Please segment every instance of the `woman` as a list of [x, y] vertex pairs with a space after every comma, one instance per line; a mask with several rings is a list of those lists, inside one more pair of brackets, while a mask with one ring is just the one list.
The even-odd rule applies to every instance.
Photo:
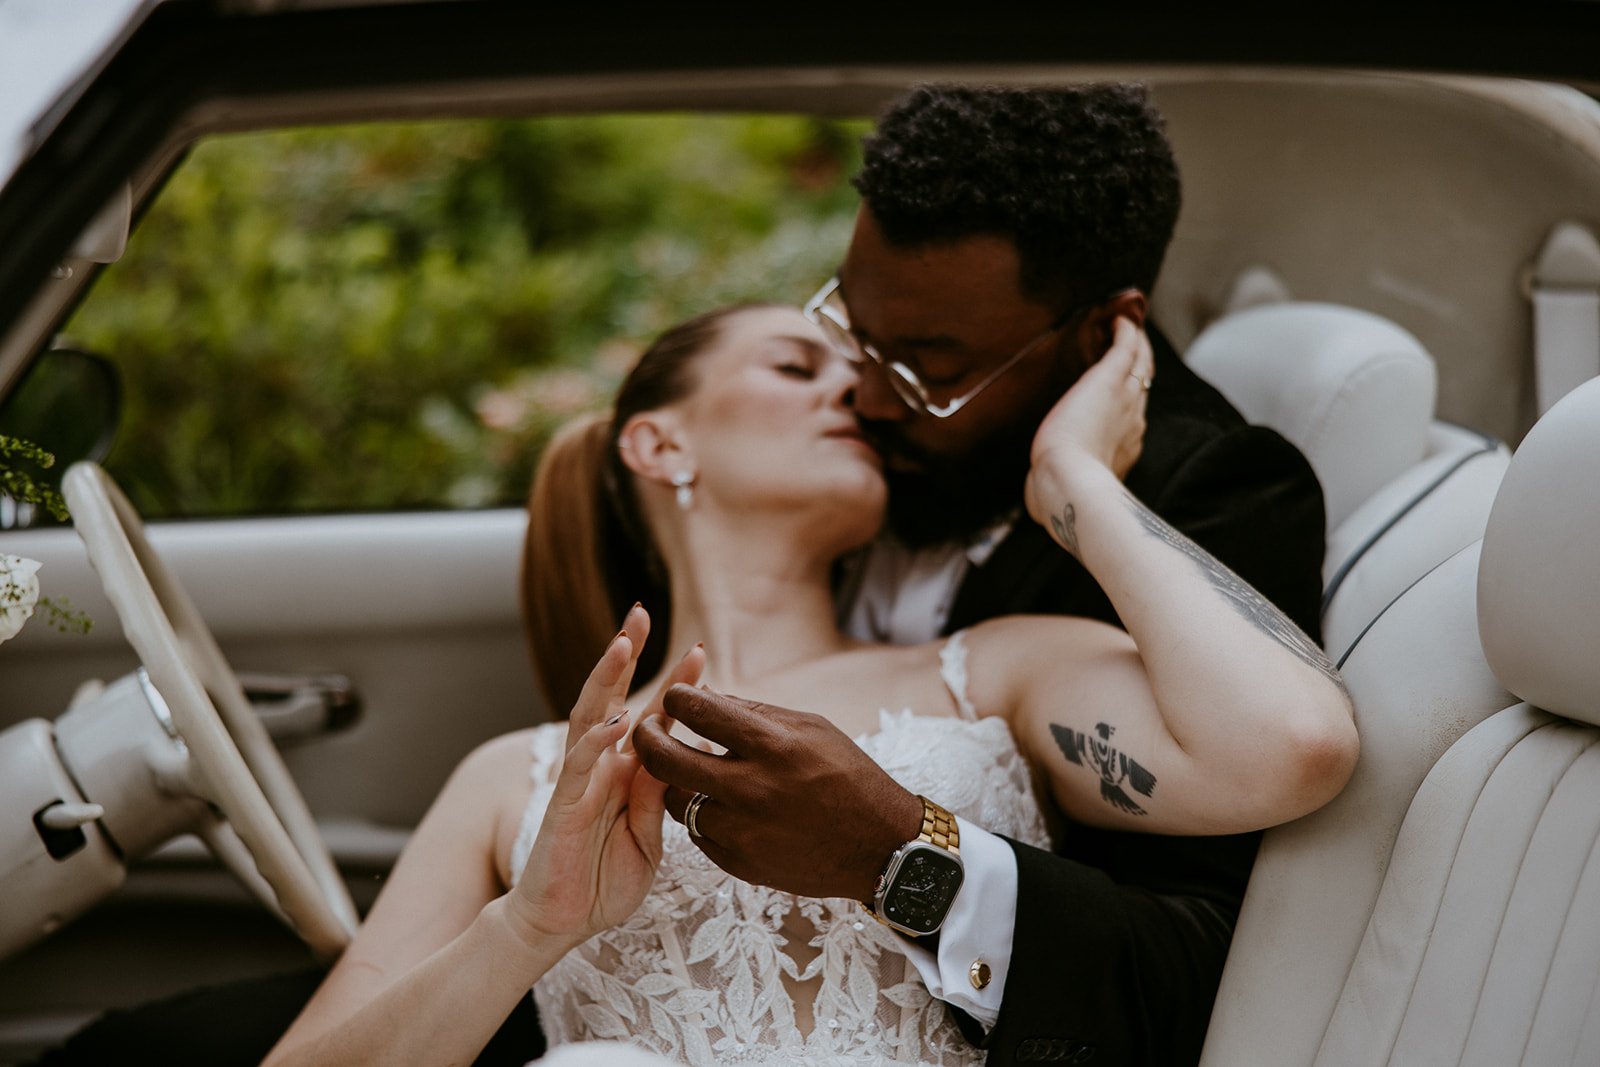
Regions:
[[[671, 592], [666, 668], [628, 697], [650, 619], [635, 605], [575, 701], [572, 720], [496, 740], [466, 759], [422, 824], [360, 934], [268, 1062], [467, 1061], [532, 984], [551, 1040], [624, 1037], [688, 1062], [981, 1062], [916, 979], [899, 940], [848, 900], [808, 900], [737, 882], [711, 865], [675, 823], [662, 834], [662, 788], [613, 745], [631, 724], [623, 700], [654, 715], [669, 684], [699, 681], [773, 704], [822, 710], [908, 787], [979, 823], [1035, 844], [1047, 844], [1027, 764], [1073, 821], [1172, 833], [1238, 833], [1294, 818], [1327, 802], [1348, 778], [1357, 748], [1347, 698], [1322, 654], [1259, 596], [1133, 500], [1119, 480], [1138, 454], [1151, 352], [1140, 331], [1119, 319], [1113, 346], [1047, 416], [1035, 441], [1026, 505], [1105, 587], [1129, 632], [1080, 618], [1000, 618], [942, 643], [905, 648], [859, 644], [836, 630], [829, 582], [834, 560], [876, 533], [886, 497], [878, 458], [862, 439], [848, 405], [857, 370], [796, 310], [759, 306], [712, 313], [664, 335], [623, 386], [612, 421], [566, 434], [545, 457], [535, 514], [571, 518], [599, 495], [594, 515], [614, 514]], [[567, 527], [581, 542], [557, 551], [558, 536], [530, 530], [531, 550], [560, 553], [540, 573], [564, 572], [581, 556], [576, 585], [530, 604], [533, 619], [603, 617], [619, 572], [582, 546], [605, 541], [601, 530]]]

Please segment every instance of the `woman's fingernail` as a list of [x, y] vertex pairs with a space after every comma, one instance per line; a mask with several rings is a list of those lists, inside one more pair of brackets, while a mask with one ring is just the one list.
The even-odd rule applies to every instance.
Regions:
[[615, 724], [628, 714], [628, 710], [626, 708], [625, 710], [606, 722], [604, 725], [609, 727]]

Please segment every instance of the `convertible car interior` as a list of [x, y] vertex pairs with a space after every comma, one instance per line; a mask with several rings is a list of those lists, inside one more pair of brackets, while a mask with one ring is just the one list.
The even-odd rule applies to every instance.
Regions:
[[1592, 1063], [1600, 1053], [1595, 996], [1600, 987], [1599, 809], [1596, 804], [1600, 677], [1592, 651], [1599, 634], [1600, 557], [1583, 531], [1600, 517], [1600, 485], [1591, 474], [1600, 452], [1600, 381], [1592, 381], [1558, 402], [1525, 438], [1507, 470], [1483, 537], [1439, 565], [1387, 607], [1346, 656], [1342, 671], [1358, 711], [1363, 753], [1352, 781], [1334, 802], [1311, 816], [1269, 832], [1257, 861], [1208, 1034], [1206, 1064]]
[[[17, 385], [125, 242], [141, 241], [138, 219], [194, 145], [216, 135], [340, 123], [556, 114], [769, 112], [863, 119], [921, 80], [1040, 83], [1117, 78], [1146, 80], [1167, 119], [1184, 180], [1184, 209], [1151, 308], [1175, 346], [1251, 420], [1275, 427], [1307, 453], [1328, 498], [1323, 640], [1352, 693], [1363, 750], [1352, 783], [1325, 809], [1266, 834], [1224, 976], [1203, 1059], [1207, 1065], [1594, 1064], [1600, 1053], [1600, 517], [1600, 103], [1569, 85], [1506, 78], [1254, 64], [813, 63], [626, 69], [592, 57], [552, 71], [494, 50], [494, 70], [401, 48], [419, 70], [323, 61], [282, 82], [259, 72], [292, 54], [292, 19], [268, 3], [233, 5], [278, 22], [254, 62], [163, 103], [169, 117], [120, 131], [82, 125], [104, 79], [128, 76], [115, 50], [140, 40], [136, 17], [34, 123], [18, 180], [95, 138], [59, 139], [91, 127], [118, 163], [114, 192], [47, 274], [0, 298], [0, 402]], [[286, 972], [335, 955], [456, 760], [492, 735], [546, 719], [527, 661], [516, 596], [524, 517], [518, 509], [365, 512], [143, 522], [99, 467], [82, 465], [64, 483], [77, 527], [0, 525], [0, 553], [42, 561], [41, 581], [97, 620], [87, 637], [32, 623], [0, 650], [0, 1065], [23, 1062], [104, 1011], [238, 978]], [[11, 203], [0, 186], [0, 245]]]

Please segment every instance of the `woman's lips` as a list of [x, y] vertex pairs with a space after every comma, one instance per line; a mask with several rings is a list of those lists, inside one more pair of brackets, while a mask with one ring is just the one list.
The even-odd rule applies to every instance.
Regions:
[[873, 453], [881, 462], [884, 458], [883, 452], [874, 441], [867, 436], [858, 426], [842, 427], [829, 431], [824, 435], [830, 438], [851, 442]]

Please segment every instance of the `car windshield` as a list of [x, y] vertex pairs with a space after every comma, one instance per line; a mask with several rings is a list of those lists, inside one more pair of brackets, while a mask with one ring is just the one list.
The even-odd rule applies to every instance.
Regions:
[[519, 504], [544, 440], [566, 418], [603, 405], [645, 342], [671, 323], [719, 304], [755, 299], [800, 301], [832, 271], [846, 242], [858, 198], [849, 185], [865, 124], [786, 116], [615, 115], [372, 125], [215, 136], [195, 146], [137, 225], [124, 259], [108, 268], [64, 331], [73, 343], [108, 356], [120, 367], [127, 391], [122, 430], [105, 464], [148, 518]]

